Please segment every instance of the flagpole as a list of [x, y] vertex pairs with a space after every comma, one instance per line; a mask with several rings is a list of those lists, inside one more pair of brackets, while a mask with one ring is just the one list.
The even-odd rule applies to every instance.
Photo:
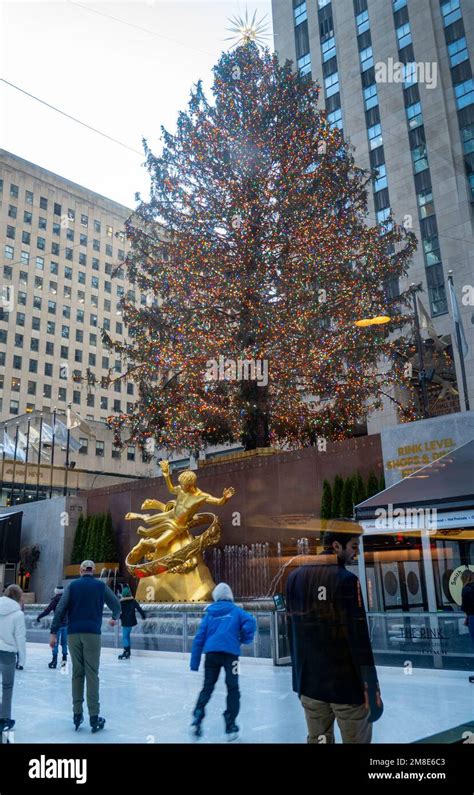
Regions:
[[36, 495], [36, 500], [40, 499], [39, 498], [39, 485], [40, 475], [41, 455], [42, 435], [43, 415], [41, 412], [40, 417], [40, 425], [38, 446], [38, 453], [37, 472]]
[[[459, 323], [455, 319], [455, 315], [454, 306], [452, 305], [453, 320], [455, 329], [461, 372], [461, 376], [465, 406], [465, 411], [470, 411], [470, 406], [468, 394], [465, 366], [463, 349], [461, 336]], [[448, 279], [454, 292], [453, 270], [448, 270]], [[452, 295], [451, 297], [451, 303], [452, 301]]]
[[425, 419], [430, 417], [428, 406], [428, 397], [426, 383], [426, 375], [424, 366], [423, 347], [420, 329], [416, 292], [414, 283], [411, 283], [411, 289], [413, 298], [415, 329], [415, 336], [420, 368], [419, 373], [419, 378], [421, 385], [423, 408], [423, 415]]
[[17, 421], [16, 426], [15, 440], [14, 453], [13, 470], [12, 477], [12, 482], [10, 496], [10, 500], [11, 500], [10, 504], [13, 505], [14, 493], [15, 484], [16, 466], [17, 453], [18, 445], [19, 423]]
[[53, 412], [52, 440], [51, 462], [50, 467], [50, 485], [49, 498], [52, 498], [53, 485], [54, 467], [54, 457], [55, 445], [56, 423], [56, 407], [54, 407]]
[[6, 425], [5, 423], [3, 430], [3, 442], [2, 463], [2, 494], [3, 496], [4, 476], [5, 456], [5, 435], [7, 431], [6, 430]]
[[71, 404], [68, 405], [69, 412], [66, 416], [67, 431], [66, 448], [66, 469], [64, 475], [64, 486], [63, 495], [67, 498], [67, 480], [69, 469], [69, 447], [71, 440], [71, 430], [69, 426], [71, 418]]
[[27, 435], [26, 452], [25, 463], [23, 491], [23, 503], [26, 499], [26, 491], [28, 472], [29, 445], [31, 419], [28, 419], [27, 430]]

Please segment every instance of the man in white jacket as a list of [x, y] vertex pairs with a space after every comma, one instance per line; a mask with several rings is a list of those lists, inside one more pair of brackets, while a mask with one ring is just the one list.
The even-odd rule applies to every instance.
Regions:
[[11, 719], [11, 711], [13, 688], [16, 666], [16, 656], [18, 652], [18, 666], [23, 667], [25, 663], [26, 651], [26, 629], [24, 615], [21, 608], [22, 590], [19, 586], [11, 584], [5, 591], [4, 596], [0, 597], [0, 674], [2, 678], [2, 699], [0, 711], [0, 731], [10, 730], [16, 722]]

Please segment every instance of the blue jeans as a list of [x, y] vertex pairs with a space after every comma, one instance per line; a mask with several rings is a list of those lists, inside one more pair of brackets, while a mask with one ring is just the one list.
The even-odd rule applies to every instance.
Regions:
[[67, 641], [67, 626], [61, 626], [57, 632], [57, 638], [55, 647], [53, 649], [53, 659], [57, 659], [59, 646], [61, 644], [63, 657], [66, 657], [68, 652]]
[[132, 628], [131, 626], [125, 627], [127, 626], [122, 626], [122, 632], [123, 644], [124, 648], [129, 648], [131, 644], [130, 638], [131, 634]]

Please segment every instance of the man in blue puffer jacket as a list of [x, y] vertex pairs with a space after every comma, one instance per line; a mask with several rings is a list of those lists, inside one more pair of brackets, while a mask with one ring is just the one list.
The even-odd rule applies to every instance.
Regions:
[[198, 672], [202, 653], [205, 652], [205, 671], [204, 684], [195, 707], [191, 729], [194, 736], [199, 738], [202, 734], [202, 722], [205, 715], [205, 707], [211, 697], [222, 666], [225, 671], [227, 690], [227, 702], [224, 716], [226, 727], [226, 734], [229, 741], [237, 739], [239, 735], [239, 729], [235, 722], [239, 711], [240, 695], [238, 680], [238, 662], [241, 644], [251, 644], [256, 630], [256, 622], [253, 617], [235, 604], [231, 588], [225, 583], [219, 583], [212, 593], [214, 603], [207, 607], [192, 646], [191, 659], [191, 670]]

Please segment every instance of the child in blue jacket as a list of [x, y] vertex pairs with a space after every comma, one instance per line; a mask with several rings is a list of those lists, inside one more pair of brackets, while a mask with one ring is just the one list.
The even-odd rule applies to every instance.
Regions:
[[227, 690], [227, 706], [224, 716], [228, 741], [238, 739], [239, 729], [235, 722], [239, 711], [240, 695], [238, 680], [238, 661], [241, 644], [251, 644], [256, 630], [256, 622], [253, 616], [234, 604], [234, 599], [231, 588], [225, 583], [219, 583], [212, 593], [214, 603], [207, 607], [194, 640], [191, 653], [191, 670], [198, 672], [202, 653], [205, 652], [205, 671], [204, 684], [195, 707], [191, 729], [194, 736], [199, 738], [202, 734], [202, 722], [205, 715], [205, 706], [210, 699], [222, 667], [225, 671]]

